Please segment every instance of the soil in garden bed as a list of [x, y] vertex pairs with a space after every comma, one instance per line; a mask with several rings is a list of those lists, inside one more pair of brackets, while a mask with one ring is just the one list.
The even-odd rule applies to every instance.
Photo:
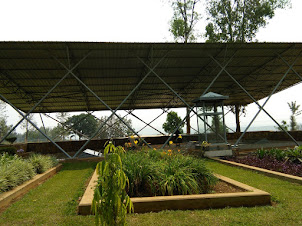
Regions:
[[[232, 185], [223, 181], [219, 180], [213, 188], [209, 193], [211, 194], [220, 193], [231, 193], [242, 192], [246, 192], [246, 190], [240, 188]], [[145, 192], [140, 192], [139, 195], [132, 197], [151, 197], [153, 196], [150, 190], [148, 189], [147, 189], [143, 191]], [[156, 196], [160, 196], [162, 195], [158, 195]]]
[[219, 181], [214, 187], [213, 189], [213, 193], [231, 193], [242, 192], [246, 192], [246, 190], [240, 188], [229, 184], [223, 181]]

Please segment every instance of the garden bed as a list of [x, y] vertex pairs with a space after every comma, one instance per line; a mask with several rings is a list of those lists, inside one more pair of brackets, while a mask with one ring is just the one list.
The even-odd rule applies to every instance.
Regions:
[[58, 165], [48, 170], [42, 174], [39, 174], [35, 176], [31, 179], [16, 187], [11, 190], [8, 191], [0, 194], [0, 212], [1, 212], [7, 207], [14, 202], [23, 196], [32, 189], [36, 187], [57, 173], [62, 167], [61, 163]]
[[273, 177], [284, 180], [289, 181], [295, 183], [302, 184], [302, 177], [295, 176], [283, 173], [257, 167], [244, 164], [235, 162], [233, 161], [224, 160], [216, 158], [210, 158], [216, 161], [218, 161], [225, 164], [242, 168], [258, 172], [264, 174], [268, 176]]
[[[220, 186], [218, 181], [218, 189], [217, 193], [213, 194], [178, 195], [170, 196], [142, 197], [132, 197], [131, 200], [134, 206], [134, 212], [139, 213], [151, 212], [156, 212], [164, 210], [176, 210], [199, 209], [221, 208], [228, 207], [251, 206], [270, 205], [271, 201], [270, 194], [260, 190], [220, 175], [214, 175], [219, 178]], [[91, 204], [93, 199], [94, 189], [97, 183], [97, 173], [95, 171], [81, 200], [78, 207], [78, 213], [82, 215], [87, 215], [91, 214]], [[228, 193], [219, 193], [226, 191]]]

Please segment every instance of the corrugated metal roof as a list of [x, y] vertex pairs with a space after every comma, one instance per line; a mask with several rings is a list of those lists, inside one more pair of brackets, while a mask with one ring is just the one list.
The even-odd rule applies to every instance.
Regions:
[[[150, 70], [138, 59], [140, 58], [152, 67], [164, 56], [166, 56], [154, 71], [191, 105], [193, 100], [201, 95], [221, 69], [209, 56], [212, 56], [223, 65], [233, 56], [233, 58], [225, 69], [234, 77], [258, 100], [268, 96], [274, 87], [286, 72], [289, 67], [278, 57], [279, 53], [290, 65], [302, 50], [302, 43], [234, 43], [230, 44], [220, 43], [192, 43], [188, 44], [168, 43], [108, 43], [86, 42], [0, 42], [0, 93], [17, 107], [26, 112], [50, 90], [68, 71], [53, 58], [55, 57], [70, 69], [90, 51], [90, 55], [73, 71], [79, 78], [114, 110]], [[34, 112], [81, 111], [108, 110], [105, 106], [101, 103], [82, 85], [73, 77], [69, 75], [42, 103]], [[168, 107], [182, 107], [186, 106], [152, 73], [148, 77], [126, 102], [122, 105], [121, 109], [144, 109]], [[233, 80], [223, 71], [220, 76], [209, 91], [215, 92], [229, 97], [225, 104], [247, 104], [253, 102]], [[291, 70], [278, 90], [279, 92], [301, 81]], [[302, 73], [302, 59], [300, 56], [293, 67], [298, 73]]]

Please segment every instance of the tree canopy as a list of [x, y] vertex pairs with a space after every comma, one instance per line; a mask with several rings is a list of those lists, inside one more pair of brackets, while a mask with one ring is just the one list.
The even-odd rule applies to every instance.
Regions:
[[208, 0], [207, 5], [208, 23], [206, 27], [206, 34], [207, 42], [252, 42], [260, 28], [266, 26], [268, 20], [274, 17], [276, 9], [283, 9], [290, 5], [290, 0]]
[[173, 35], [174, 36], [174, 40], [186, 43], [192, 41], [193, 41], [197, 38], [194, 35], [194, 27], [196, 23], [197, 23], [199, 19], [199, 15], [196, 10], [196, 4], [201, 0], [175, 0], [171, 2], [174, 12], [174, 14], [172, 19], [170, 22], [170, 31]]
[[[95, 118], [95, 117], [90, 114], [87, 114], [83, 113], [79, 115], [74, 115], [68, 118], [64, 124], [67, 126], [69, 126], [73, 129], [79, 132], [84, 135], [86, 135], [89, 137], [93, 135], [96, 131], [97, 130], [98, 122]], [[80, 134], [76, 134], [79, 135], [80, 140], [82, 136]], [[70, 133], [74, 134], [76, 133], [72, 132]]]
[[[104, 126], [99, 133], [97, 137], [101, 139], [104, 139], [117, 137], [121, 137], [133, 135], [133, 132], [122, 122], [121, 122], [117, 116], [113, 115], [107, 122]], [[124, 118], [123, 120], [131, 127], [132, 127], [132, 123], [131, 119]], [[109, 117], [105, 116], [99, 119], [99, 125], [103, 123]]]
[[[165, 132], [170, 133], [170, 134], [174, 132], [174, 131], [177, 127], [182, 121], [182, 120], [175, 111], [170, 111], [167, 115], [166, 121], [162, 126]], [[182, 123], [178, 130], [179, 130], [180, 133], [183, 133], [183, 129], [184, 123]]]
[[289, 103], [287, 103], [289, 107], [292, 114], [291, 113], [290, 120], [290, 130], [293, 131], [298, 130], [298, 125], [296, 120], [296, 116], [300, 115], [301, 113], [301, 111], [299, 111], [300, 105], [297, 104], [296, 101], [292, 101]]

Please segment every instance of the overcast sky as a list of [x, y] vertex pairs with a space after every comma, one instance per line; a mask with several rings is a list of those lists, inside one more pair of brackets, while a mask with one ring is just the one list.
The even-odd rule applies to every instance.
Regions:
[[[169, 4], [163, 0], [117, 0], [113, 1], [95, 0], [87, 0], [83, 1], [73, 0], [54, 0], [50, 1], [46, 0], [0, 0], [1, 41], [87, 41], [110, 42], [172, 42], [173, 38], [169, 33], [169, 22], [173, 13]], [[266, 27], [260, 30], [256, 37], [259, 42], [301, 42], [302, 38], [301, 22], [302, 20], [302, 0], [292, 0], [292, 8], [284, 10], [277, 10], [275, 16]], [[286, 102], [295, 101], [302, 105], [301, 95], [302, 89], [302, 85], [298, 85], [273, 96], [267, 105], [266, 109], [279, 121], [289, 119], [290, 112]], [[204, 18], [197, 24], [196, 29], [200, 35], [197, 41], [204, 42], [203, 36], [206, 16], [202, 10], [203, 5], [201, 4], [199, 9]], [[246, 117], [242, 118], [242, 126], [246, 125], [257, 111], [256, 105], [250, 105], [248, 109]], [[271, 126], [275, 125], [262, 113], [253, 125], [255, 126]], [[161, 112], [159, 110], [148, 113], [138, 110], [134, 112], [145, 120], [150, 121], [156, 114]], [[15, 122], [18, 116], [12, 110], [8, 108], [9, 122], [11, 125]], [[229, 114], [226, 121], [229, 126], [234, 125], [234, 116]], [[165, 117], [153, 124], [160, 129]], [[143, 124], [133, 120], [135, 129], [139, 129]], [[157, 134], [152, 130], [144, 130], [142, 134]], [[184, 116], [185, 112], [181, 109], [179, 113]], [[299, 117], [297, 122], [302, 123], [302, 117]], [[51, 122], [47, 121], [49, 125], [55, 125]]]

